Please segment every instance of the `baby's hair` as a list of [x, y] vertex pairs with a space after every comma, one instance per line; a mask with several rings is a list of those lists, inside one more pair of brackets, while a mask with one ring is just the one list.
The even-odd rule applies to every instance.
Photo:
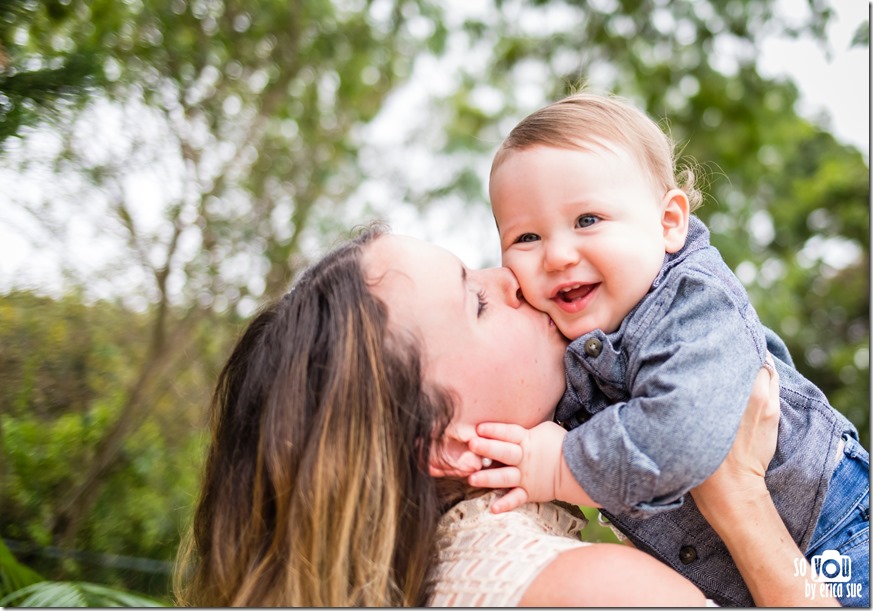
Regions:
[[643, 168], [647, 170], [655, 186], [665, 193], [671, 189], [680, 188], [686, 193], [692, 212], [702, 203], [702, 193], [695, 187], [697, 175], [695, 164], [687, 162], [677, 169], [675, 145], [670, 137], [646, 114], [621, 97], [579, 92], [540, 109], [529, 115], [516, 125], [498, 149], [492, 164], [491, 175], [501, 165], [510, 151], [541, 145], [570, 149], [588, 150], [589, 145], [601, 146], [605, 143], [614, 143], [624, 147], [637, 158]]
[[703, 201], [703, 193], [697, 186], [698, 173], [702, 167], [697, 164], [686, 160], [679, 168], [675, 178], [677, 185], [686, 195], [688, 199], [690, 211], [694, 211], [702, 205]]

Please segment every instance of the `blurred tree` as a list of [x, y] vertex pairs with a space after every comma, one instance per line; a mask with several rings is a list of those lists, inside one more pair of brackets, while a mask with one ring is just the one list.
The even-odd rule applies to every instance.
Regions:
[[[46, 22], [34, 1], [0, 32], [10, 59], [25, 45], [35, 67], [48, 66], [57, 51], [91, 50], [99, 60], [88, 105], [60, 104], [61, 121], [10, 146], [4, 159], [16, 181], [40, 180], [40, 191], [5, 193], [16, 208], [29, 211], [47, 231], [46, 248], [88, 225], [98, 255], [109, 244], [114, 259], [99, 273], [69, 263], [68, 278], [79, 293], [54, 304], [23, 293], [5, 297], [0, 354], [9, 384], [0, 384], [5, 446], [12, 472], [4, 499], [13, 499], [14, 519], [0, 521], [4, 534], [84, 549], [107, 549], [113, 541], [146, 556], [166, 558], [174, 544], [172, 514], [191, 490], [198, 437], [192, 433], [239, 315], [246, 316], [260, 300], [280, 294], [308, 257], [387, 202], [415, 202], [424, 213], [458, 200], [482, 207], [489, 154], [518, 118], [582, 83], [626, 95], [667, 124], [686, 152], [710, 168], [712, 200], [701, 212], [713, 227], [713, 239], [747, 284], [764, 320], [785, 335], [800, 365], [863, 430], [868, 429], [868, 259], [866, 162], [859, 153], [796, 115], [794, 86], [761, 78], [756, 66], [758, 44], [768, 34], [822, 36], [831, 11], [825, 2], [808, 0], [809, 16], [775, 16], [773, 0], [684, 1], [628, 0], [501, 1], [445, 12], [428, 0], [258, 0], [139, 0], [135, 2], [65, 0], [63, 22]], [[433, 98], [400, 109], [418, 125], [398, 156], [371, 143], [368, 124], [393, 129], [398, 107], [392, 98], [410, 78], [427, 81], [441, 60], [453, 67]], [[123, 295], [124, 308], [102, 302], [86, 307], [99, 292]], [[368, 180], [382, 181], [378, 197], [356, 189]], [[845, 256], [832, 261], [825, 246], [837, 244]], [[427, 168], [422, 179], [411, 171], [416, 164]]]
[[[86, 307], [76, 294], [58, 300], [17, 291], [0, 299], [0, 404], [3, 408], [4, 463], [8, 469], [0, 493], [0, 531], [3, 537], [42, 548], [54, 548], [54, 527], [60, 498], [93, 459], [98, 442], [110, 430], [118, 411], [128, 401], [125, 391], [135, 377], [150, 335], [149, 315], [130, 312], [118, 304], [100, 302]], [[187, 518], [191, 496], [197, 487], [198, 465], [206, 431], [204, 413], [189, 406], [203, 406], [237, 328], [234, 315], [208, 317], [195, 331], [191, 345], [196, 346], [197, 358], [182, 366], [174, 359], [175, 375], [164, 375], [164, 384], [150, 390], [150, 416], [124, 446], [101, 481], [101, 492], [96, 495], [93, 511], [83, 518], [79, 545], [91, 555], [117, 553], [147, 559], [172, 560]], [[169, 572], [166, 566], [144, 572], [96, 560], [83, 564], [80, 556], [45, 556], [29, 551], [21, 559], [48, 576], [79, 580], [98, 573], [101, 581], [162, 596], [168, 591]], [[135, 564], [155, 565], [148, 560]]]
[[[79, 112], [68, 112], [68, 126], [58, 128], [60, 146], [48, 156], [55, 171], [85, 177], [82, 212], [99, 209], [126, 235], [125, 275], [140, 277], [141, 291], [151, 301], [148, 339], [121, 402], [78, 477], [66, 488], [54, 509], [53, 539], [60, 544], [72, 543], [129, 435], [146, 421], [158, 392], [184, 369], [197, 326], [213, 311], [231, 309], [250, 294], [271, 296], [282, 292], [301, 263], [295, 256], [310, 224], [320, 234], [326, 226], [338, 227], [338, 204], [362, 179], [356, 164], [357, 126], [373, 117], [398, 79], [406, 74], [417, 49], [426, 43], [439, 50], [441, 35], [439, 12], [427, 2], [410, 0], [341, 4], [326, 1], [284, 1], [156, 0], [133, 3], [79, 2], [64, 30], [54, 32], [61, 47], [80, 40], [98, 41], [106, 51], [100, 100]], [[61, 198], [23, 203], [56, 235], [66, 231], [72, 192], [66, 184]], [[154, 195], [158, 200], [135, 205], [140, 194], [135, 181], [144, 175], [165, 191]], [[30, 21], [17, 25], [22, 38], [41, 24], [35, 10]]]
[[0, 152], [4, 149], [6, 139], [21, 134], [24, 128], [56, 119], [66, 107], [81, 107], [87, 100], [90, 92], [101, 85], [101, 64], [105, 59], [105, 50], [92, 38], [71, 37], [67, 35], [68, 28], [79, 20], [77, 15], [86, 3], [55, 0], [36, 2], [29, 0], [6, 0], [0, 4]]

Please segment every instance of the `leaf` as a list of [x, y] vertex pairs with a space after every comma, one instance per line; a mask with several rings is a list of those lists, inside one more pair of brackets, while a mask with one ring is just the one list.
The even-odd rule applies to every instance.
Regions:
[[870, 41], [870, 30], [869, 19], [861, 23], [856, 30], [850, 43], [850, 47], [869, 47]]
[[8, 605], [14, 602], [16, 607], [85, 607], [85, 599], [73, 583], [43, 581], [14, 592], [0, 600], [0, 605]]
[[9, 605], [13, 603], [18, 607], [159, 607], [164, 606], [152, 599], [111, 587], [85, 582], [59, 582], [43, 581], [23, 588], [12, 593], [0, 600], [0, 605]]
[[7, 594], [15, 591], [37, 582], [43, 581], [43, 577], [28, 567], [18, 562], [14, 556], [2, 540], [0, 538], [0, 595]]

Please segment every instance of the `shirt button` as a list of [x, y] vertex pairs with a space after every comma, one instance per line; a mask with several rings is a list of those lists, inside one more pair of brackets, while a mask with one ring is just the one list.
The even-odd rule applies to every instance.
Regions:
[[600, 339], [594, 338], [589, 338], [584, 344], [584, 349], [587, 354], [592, 357], [598, 357], [602, 350], [602, 343]]
[[686, 565], [691, 563], [695, 561], [698, 557], [696, 549], [692, 546], [682, 546], [679, 553], [679, 558], [682, 563]]

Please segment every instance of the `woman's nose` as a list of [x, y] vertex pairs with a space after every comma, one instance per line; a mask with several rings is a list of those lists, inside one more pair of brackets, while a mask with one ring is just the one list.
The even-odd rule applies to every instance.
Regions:
[[499, 295], [509, 307], [517, 308], [521, 306], [523, 300], [520, 286], [514, 274], [508, 267], [493, 268], [493, 280]]

